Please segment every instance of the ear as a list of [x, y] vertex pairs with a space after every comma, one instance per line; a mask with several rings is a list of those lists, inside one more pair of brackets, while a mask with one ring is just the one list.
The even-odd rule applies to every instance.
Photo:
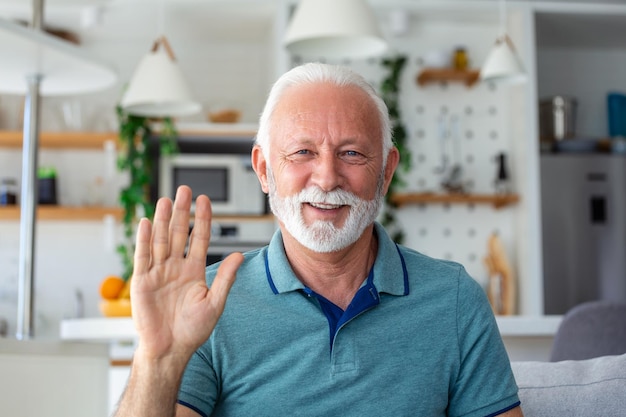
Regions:
[[385, 181], [384, 190], [384, 194], [387, 194], [393, 175], [399, 163], [400, 155], [398, 149], [394, 146], [389, 152], [387, 158], [384, 175]]
[[269, 193], [269, 189], [267, 181], [267, 162], [264, 155], [262, 149], [258, 145], [254, 145], [251, 155], [252, 168], [253, 168], [259, 180], [262, 189], [265, 194]]

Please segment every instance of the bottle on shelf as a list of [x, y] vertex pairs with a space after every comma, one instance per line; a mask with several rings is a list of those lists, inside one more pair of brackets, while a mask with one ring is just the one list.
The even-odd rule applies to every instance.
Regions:
[[52, 167], [40, 167], [37, 174], [38, 178], [38, 204], [57, 205], [57, 200], [56, 173], [56, 169]]
[[3, 178], [0, 182], [0, 206], [17, 205], [17, 184], [15, 178]]
[[463, 46], [456, 47], [454, 52], [453, 57], [452, 67], [456, 70], [462, 71], [467, 70], [469, 64], [469, 60], [466, 48]]
[[496, 156], [497, 162], [497, 173], [495, 181], [495, 193], [499, 195], [507, 195], [512, 192], [511, 187], [507, 164], [506, 155], [503, 151]]

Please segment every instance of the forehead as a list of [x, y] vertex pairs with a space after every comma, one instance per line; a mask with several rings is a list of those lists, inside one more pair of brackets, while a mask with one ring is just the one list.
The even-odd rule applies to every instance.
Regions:
[[329, 106], [338, 105], [350, 105], [345, 108], [350, 109], [357, 113], [365, 112], [375, 114], [376, 109], [370, 96], [360, 88], [354, 85], [340, 86], [330, 82], [316, 82], [290, 86], [283, 92], [282, 96], [277, 105], [277, 108], [289, 108], [293, 110], [305, 108], [316, 109], [321, 110]]
[[358, 86], [339, 86], [326, 82], [319, 82], [288, 87], [282, 95], [273, 113], [273, 126], [279, 128], [312, 128], [319, 129], [325, 127], [329, 129], [354, 130], [359, 130], [370, 135], [376, 135], [380, 133], [380, 120], [377, 107], [370, 96]]

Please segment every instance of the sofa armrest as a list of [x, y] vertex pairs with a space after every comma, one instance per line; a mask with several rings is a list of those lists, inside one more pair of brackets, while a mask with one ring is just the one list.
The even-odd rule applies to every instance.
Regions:
[[597, 358], [576, 361], [544, 362], [518, 361], [511, 364], [519, 389], [519, 396], [525, 417], [581, 416], [619, 416], [626, 415], [626, 354], [617, 356], [605, 356]]

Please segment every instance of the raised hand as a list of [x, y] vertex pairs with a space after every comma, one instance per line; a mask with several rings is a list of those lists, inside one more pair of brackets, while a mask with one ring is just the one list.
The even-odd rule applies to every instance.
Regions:
[[137, 233], [133, 275], [131, 289], [132, 315], [139, 338], [138, 350], [144, 359], [155, 360], [167, 358], [186, 363], [193, 352], [208, 338], [223, 311], [227, 295], [235, 279], [236, 272], [244, 257], [240, 253], [233, 254], [224, 260], [210, 289], [206, 286], [205, 275], [206, 255], [210, 239], [211, 206], [207, 196], [197, 197], [194, 225], [186, 257], [185, 250], [187, 244], [192, 193], [189, 187], [183, 186], [178, 189], [173, 206], [169, 199], [160, 199], [157, 204], [153, 225], [146, 218], [140, 221]]

